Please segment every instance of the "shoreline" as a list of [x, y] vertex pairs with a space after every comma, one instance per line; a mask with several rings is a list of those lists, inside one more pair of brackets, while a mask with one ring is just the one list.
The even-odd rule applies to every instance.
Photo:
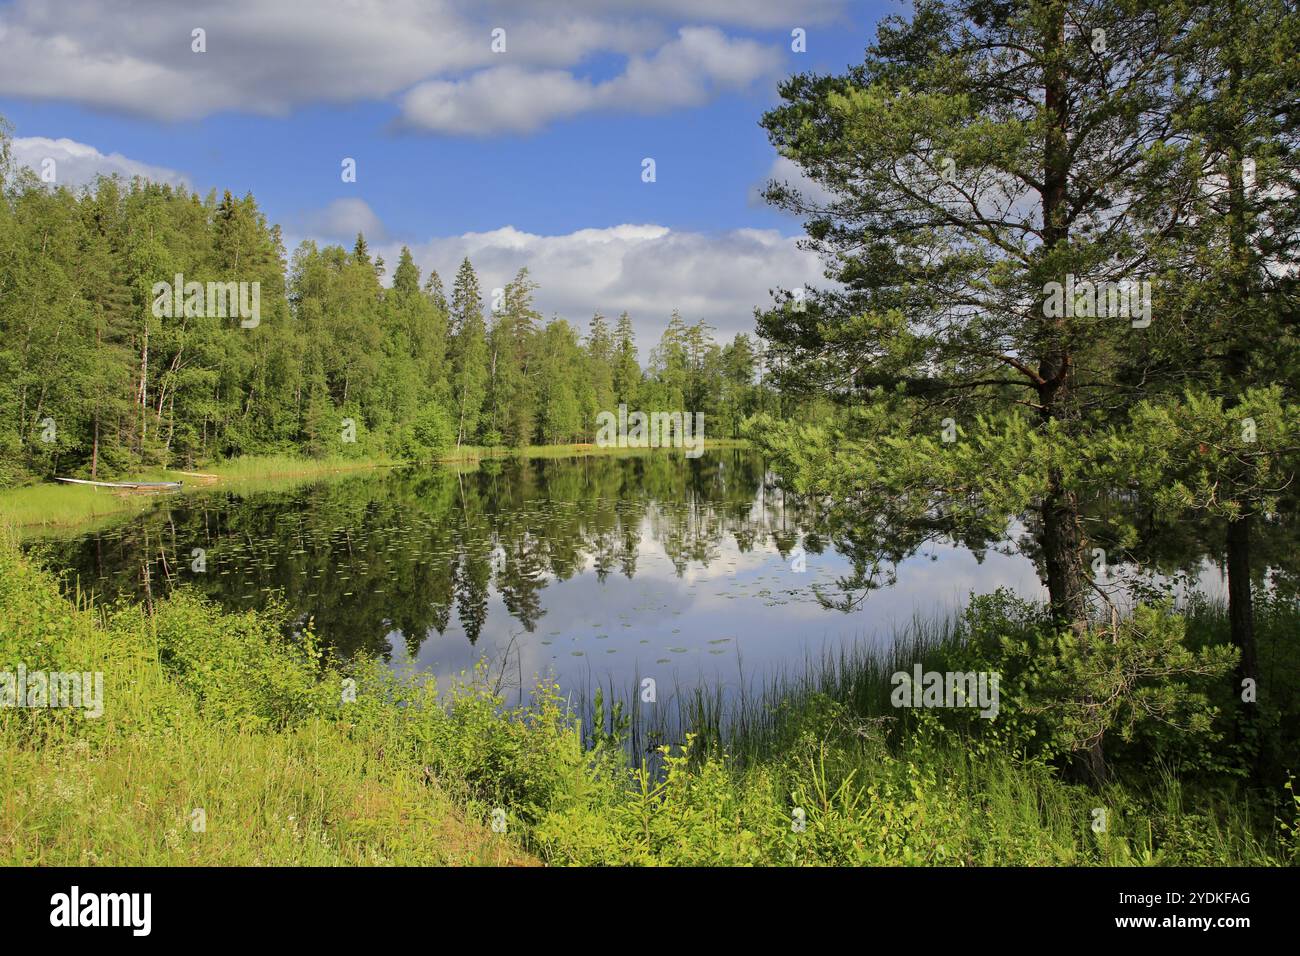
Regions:
[[[465, 465], [512, 458], [541, 459], [632, 456], [680, 449], [602, 447], [586, 442], [513, 448], [465, 445], [449, 454], [425, 462], [377, 457], [350, 459], [336, 458], [316, 459], [288, 455], [244, 456], [198, 466], [196, 471], [173, 468], [141, 469], [135, 480], [181, 480], [184, 486], [179, 491], [151, 493], [54, 482], [41, 482], [0, 490], [0, 527], [28, 533], [45, 529], [65, 530], [148, 509], [162, 495], [182, 495], [225, 488], [246, 488], [262, 483], [277, 485], [296, 479], [328, 478], [356, 472], [420, 465]], [[747, 448], [747, 442], [736, 439], [706, 440], [705, 450]]]

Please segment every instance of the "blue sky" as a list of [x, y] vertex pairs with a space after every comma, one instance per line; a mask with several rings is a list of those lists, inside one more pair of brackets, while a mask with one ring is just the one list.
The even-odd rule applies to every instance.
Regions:
[[[592, 311], [631, 311], [642, 335], [657, 335], [673, 306], [728, 333], [747, 327], [769, 288], [816, 280], [820, 268], [794, 245], [800, 223], [756, 201], [755, 189], [781, 167], [758, 122], [782, 77], [798, 70], [838, 71], [859, 59], [879, 17], [903, 7], [881, 1], [811, 0], [801, 3], [664, 0], [645, 2], [481, 0], [341, 0], [319, 4], [254, 0], [223, 4], [217, 14], [183, 1], [162, 5], [123, 0], [0, 3], [0, 113], [12, 124], [20, 161], [56, 157], [62, 182], [81, 182], [97, 171], [139, 172], [206, 190], [252, 191], [289, 240], [348, 241], [359, 227], [391, 264], [401, 243], [447, 279], [462, 255], [470, 254], [489, 290], [526, 264], [535, 276], [541, 310], [584, 324]], [[340, 162], [356, 159], [357, 182], [342, 182]], [[807, 53], [791, 51], [794, 28], [806, 30]], [[656, 161], [656, 182], [641, 182], [644, 157]], [[504, 29], [504, 53], [491, 49], [496, 28]], [[205, 52], [193, 51], [195, 28], [204, 29]]]

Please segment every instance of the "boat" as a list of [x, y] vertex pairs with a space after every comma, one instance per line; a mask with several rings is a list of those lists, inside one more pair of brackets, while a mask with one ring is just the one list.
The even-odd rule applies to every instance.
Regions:
[[104, 487], [134, 490], [179, 490], [182, 486], [182, 482], [108, 482], [60, 477], [56, 477], [56, 480], [61, 482]]

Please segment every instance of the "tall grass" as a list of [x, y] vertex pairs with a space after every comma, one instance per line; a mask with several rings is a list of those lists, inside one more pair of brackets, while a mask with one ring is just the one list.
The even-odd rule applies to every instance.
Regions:
[[[285, 636], [287, 610], [233, 614], [183, 589], [153, 606], [98, 609], [62, 597], [56, 579], [0, 545], [0, 667], [104, 672], [105, 715], [89, 720], [70, 710], [0, 708], [0, 862], [8, 864], [445, 864], [449, 863], [915, 865], [1265, 864], [1295, 857], [1294, 837], [1240, 808], [1187, 798], [1172, 774], [1149, 795], [1118, 787], [1101, 793], [1065, 783], [1046, 763], [915, 732], [890, 740], [831, 693], [874, 713], [890, 668], [910, 653], [939, 654], [955, 632], [942, 624], [913, 626], [910, 650], [825, 654], [809, 673], [767, 683], [723, 714], [716, 698], [692, 693], [665, 698], [691, 728], [718, 728], [715, 740], [659, 749], [657, 768], [626, 755], [611, 707], [600, 715], [612, 733], [584, 732], [572, 708], [553, 686], [540, 686], [530, 704], [513, 709], [487, 687], [487, 670], [445, 687], [362, 660], [342, 670], [321, 655], [307, 625]], [[1104, 835], [1089, 826], [1098, 805], [1114, 811]], [[508, 833], [493, 833], [486, 823], [495, 809], [505, 811]], [[355, 697], [341, 692], [345, 673], [355, 683]]]
[[318, 458], [309, 458], [296, 455], [264, 455], [259, 456], [242, 456], [215, 463], [200, 470], [216, 476], [223, 482], [254, 483], [270, 479], [301, 477], [315, 477], [342, 472], [349, 472], [391, 466], [399, 463], [393, 459], [385, 457], [360, 457], [329, 456]]
[[941, 665], [961, 642], [960, 615], [953, 613], [915, 617], [884, 641], [861, 641], [824, 648], [797, 661], [789, 661], [757, 680], [746, 674], [743, 657], [737, 652], [735, 682], [702, 679], [684, 688], [676, 679], [671, 686], [656, 685], [654, 702], [643, 701], [640, 673], [620, 683], [608, 678], [603, 684], [578, 683], [570, 702], [588, 740], [613, 734], [613, 709], [625, 720], [621, 733], [630, 755], [637, 758], [665, 744], [681, 745], [689, 734], [703, 750], [724, 751], [739, 762], [768, 760], [788, 745], [792, 716], [806, 709], [819, 696], [834, 700], [862, 724], [877, 726], [907, 719], [890, 702], [893, 675], [921, 663], [924, 670], [945, 670]]
[[277, 632], [253, 616], [223, 616], [210, 606], [184, 597], [151, 620], [134, 608], [112, 615], [62, 599], [51, 576], [37, 572], [8, 548], [0, 548], [0, 672], [24, 662], [29, 669], [102, 671], [105, 682], [104, 716], [91, 720], [72, 710], [0, 708], [0, 865], [235, 865], [506, 864], [534, 862], [513, 840], [500, 836], [453, 804], [449, 794], [421, 771], [393, 722], [327, 712], [338, 691], [319, 683], [312, 659], [278, 643]]
[[106, 518], [117, 517], [146, 510], [154, 503], [152, 495], [124, 495], [107, 488], [59, 484], [42, 484], [0, 491], [0, 527], [19, 528], [45, 528], [92, 524]]

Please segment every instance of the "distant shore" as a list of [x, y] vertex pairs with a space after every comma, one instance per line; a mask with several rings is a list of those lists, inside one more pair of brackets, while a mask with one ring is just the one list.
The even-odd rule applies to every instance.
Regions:
[[[274, 486], [300, 479], [319, 479], [367, 470], [418, 464], [422, 463], [383, 457], [342, 457], [314, 458], [290, 455], [247, 455], [185, 469], [140, 469], [127, 476], [116, 476], [110, 480], [180, 481], [184, 484], [179, 492], [141, 493], [129, 490], [47, 482], [0, 490], [0, 528], [11, 527], [21, 531], [75, 527], [105, 518], [148, 509], [162, 494], [184, 494], [220, 487], [237, 487], [244, 491], [261, 485]], [[512, 458], [562, 458], [596, 456], [625, 456], [675, 450], [602, 447], [587, 442], [514, 448], [463, 445], [442, 455], [426, 464], [468, 464], [486, 460]], [[705, 441], [706, 449], [746, 447], [743, 440], [724, 439]]]

